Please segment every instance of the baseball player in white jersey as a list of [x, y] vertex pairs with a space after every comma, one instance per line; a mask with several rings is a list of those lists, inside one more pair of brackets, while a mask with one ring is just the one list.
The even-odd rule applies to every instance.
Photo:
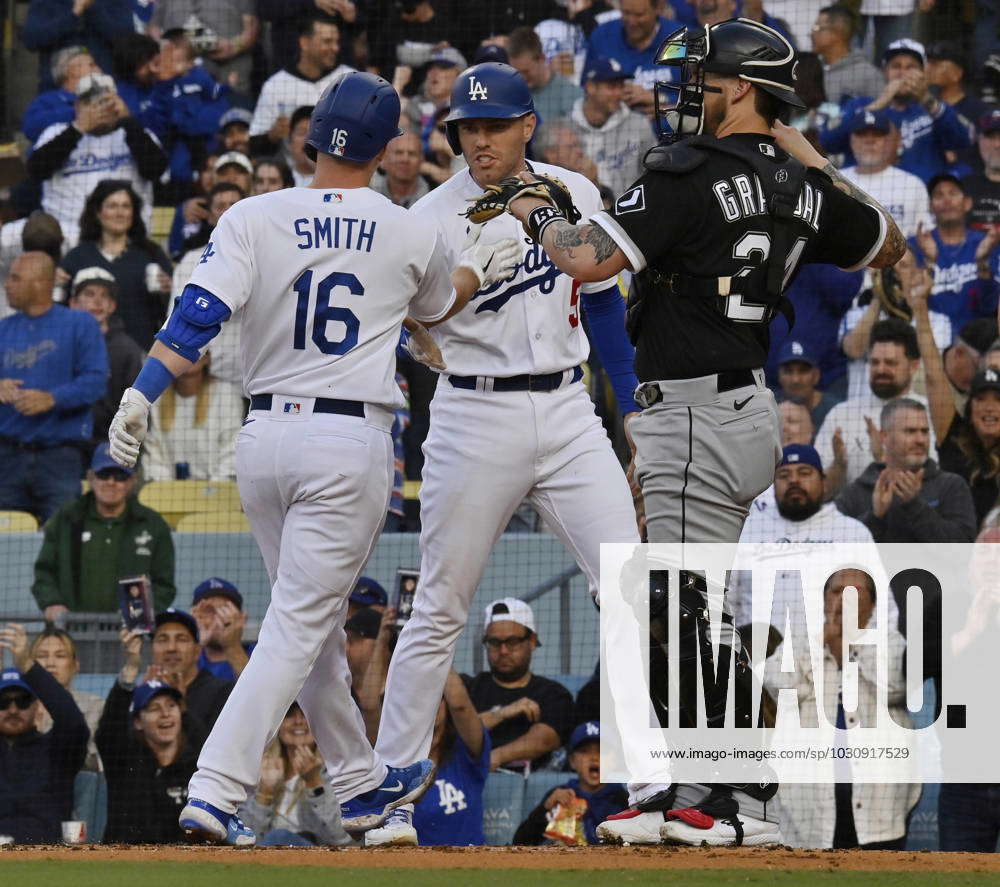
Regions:
[[349, 595], [382, 527], [392, 487], [393, 455], [390, 428], [402, 395], [394, 381], [395, 352], [405, 314], [432, 325], [461, 309], [476, 290], [511, 272], [519, 256], [514, 242], [479, 244], [477, 228], [450, 275], [435, 230], [415, 226], [407, 213], [367, 186], [388, 141], [398, 135], [399, 97], [388, 83], [372, 74], [351, 73], [332, 84], [313, 112], [307, 144], [318, 158], [316, 178], [309, 188], [288, 189], [240, 201], [223, 215], [175, 311], [161, 332], [133, 388], [127, 389], [110, 431], [112, 454], [121, 464], [134, 465], [146, 427], [149, 404], [193, 360], [233, 312], [242, 309], [243, 384], [251, 399], [249, 416], [238, 437], [236, 463], [241, 499], [272, 582], [272, 598], [254, 651], [201, 753], [179, 824], [190, 839], [246, 845], [256, 840], [235, 814], [259, 776], [261, 756], [292, 702], [297, 699], [307, 717], [340, 800], [344, 828], [357, 832], [380, 824], [392, 807], [419, 797], [434, 773], [429, 760], [388, 769], [367, 741], [361, 716], [351, 696], [343, 627]]
[[[513, 276], [480, 290], [465, 309], [431, 331], [447, 365], [432, 402], [421, 489], [421, 574], [412, 616], [401, 633], [391, 663], [376, 750], [389, 764], [425, 757], [430, 747], [435, 716], [458, 638], [466, 623], [468, 609], [492, 548], [517, 506], [527, 497], [576, 558], [595, 593], [599, 582], [599, 550], [601, 542], [638, 542], [636, 520], [628, 483], [580, 378], [589, 349], [579, 313], [583, 299], [591, 330], [625, 413], [634, 411], [633, 351], [624, 336], [624, 304], [614, 279], [581, 286], [552, 265], [543, 249], [526, 238], [519, 223], [506, 213], [484, 224], [484, 238], [518, 237], [521, 261]], [[530, 91], [520, 75], [508, 65], [486, 62], [463, 71], [454, 86], [448, 123], [451, 145], [470, 165], [416, 203], [410, 211], [419, 227], [439, 231], [448, 259], [457, 255], [470, 223], [461, 214], [485, 186], [525, 169], [524, 150], [535, 123]], [[530, 168], [562, 179], [585, 216], [602, 208], [596, 187], [577, 173], [532, 161]], [[409, 810], [401, 807], [377, 833], [368, 833], [366, 843], [415, 843]]]

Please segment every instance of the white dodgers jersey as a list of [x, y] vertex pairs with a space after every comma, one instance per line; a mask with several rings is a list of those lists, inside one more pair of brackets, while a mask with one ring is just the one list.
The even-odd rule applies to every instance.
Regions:
[[[615, 280], [579, 284], [558, 269], [550, 260], [543, 248], [529, 239], [514, 216], [506, 213], [484, 223], [480, 244], [513, 237], [522, 245], [523, 255], [512, 277], [477, 292], [462, 311], [430, 331], [442, 351], [448, 374], [505, 376], [561, 372], [588, 359], [589, 344], [580, 320], [580, 292], [598, 292], [615, 284]], [[461, 214], [483, 190], [466, 168], [420, 200], [409, 211], [418, 217], [416, 226], [434, 229], [441, 235], [449, 267], [455, 267], [471, 223]], [[584, 220], [602, 208], [599, 192], [592, 183], [580, 174], [553, 165], [531, 162], [530, 170], [561, 179], [568, 187]]]
[[402, 321], [408, 313], [419, 321], [434, 322], [453, 306], [455, 295], [437, 236], [431, 228], [417, 228], [406, 211], [370, 189], [321, 189], [292, 188], [245, 199], [224, 212], [190, 279], [222, 300], [234, 313], [242, 307], [241, 346], [244, 389], [248, 394], [276, 394], [356, 400], [393, 407], [404, 404], [394, 379], [395, 355]]

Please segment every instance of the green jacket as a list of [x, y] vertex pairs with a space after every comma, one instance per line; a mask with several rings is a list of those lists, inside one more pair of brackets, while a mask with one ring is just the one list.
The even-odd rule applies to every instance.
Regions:
[[118, 579], [145, 574], [151, 579], [155, 610], [159, 611], [171, 605], [176, 593], [174, 574], [175, 556], [170, 528], [157, 512], [138, 503], [134, 496], [127, 500], [117, 553], [117, 565], [109, 564], [108, 571], [113, 578], [99, 587], [81, 587], [81, 566], [84, 542], [100, 534], [102, 525], [94, 510], [94, 498], [91, 492], [64, 504], [45, 525], [43, 543], [35, 564], [35, 581], [31, 589], [40, 609], [57, 603], [77, 612], [111, 612], [119, 609], [116, 583]]

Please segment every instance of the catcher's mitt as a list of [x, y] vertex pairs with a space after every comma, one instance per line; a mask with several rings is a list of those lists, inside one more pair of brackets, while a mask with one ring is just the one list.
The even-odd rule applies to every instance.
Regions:
[[472, 223], [481, 224], [506, 212], [514, 199], [526, 196], [533, 196], [544, 200], [550, 206], [537, 208], [524, 224], [526, 234], [538, 243], [541, 239], [541, 232], [548, 223], [557, 219], [564, 219], [574, 224], [581, 218], [567, 187], [562, 181], [554, 177], [536, 175], [536, 181], [527, 182], [515, 177], [505, 179], [495, 185], [488, 186], [482, 195], [472, 200], [470, 206], [464, 214]]
[[894, 268], [887, 268], [873, 272], [872, 283], [873, 296], [878, 299], [883, 309], [888, 315], [902, 319], [909, 323], [912, 318], [912, 310], [907, 303], [902, 291], [902, 282]]

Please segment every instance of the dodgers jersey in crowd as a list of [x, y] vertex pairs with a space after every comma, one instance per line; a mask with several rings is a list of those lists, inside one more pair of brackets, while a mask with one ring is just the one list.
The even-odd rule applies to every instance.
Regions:
[[[758, 621], [763, 614], [758, 610], [758, 620], [753, 619], [751, 587], [747, 573], [751, 560], [757, 573], [754, 577], [754, 594], [766, 602], [765, 592], [771, 596], [771, 616], [777, 629], [785, 636], [791, 628], [796, 651], [802, 651], [807, 629], [814, 632], [823, 630], [822, 603], [821, 598], [803, 597], [804, 590], [811, 587], [814, 593], [821, 591], [826, 577], [848, 562], [864, 568], [876, 582], [879, 589], [887, 589], [887, 577], [871, 533], [862, 522], [842, 514], [831, 501], [805, 520], [796, 521], [781, 516], [772, 487], [753, 500], [740, 537], [732, 581], [727, 595], [737, 626]], [[899, 616], [895, 602], [890, 594], [888, 600], [890, 623], [895, 625]], [[835, 558], [831, 543], [844, 546]], [[787, 613], [792, 625], [785, 625], [782, 616]], [[806, 602], [806, 614], [801, 611], [801, 600]]]
[[414, 226], [408, 212], [370, 189], [318, 189], [298, 187], [244, 199], [224, 212], [189, 281], [213, 293], [234, 312], [243, 307], [241, 326], [244, 391], [249, 395], [269, 393], [354, 400], [394, 407], [405, 403], [393, 375], [401, 324], [408, 311], [418, 321], [435, 322], [452, 308], [455, 296], [436, 233], [430, 228]]
[[[430, 331], [440, 348], [449, 374], [506, 376], [559, 372], [587, 360], [590, 346], [580, 320], [580, 292], [599, 292], [617, 284], [615, 279], [578, 284], [552, 264], [542, 246], [531, 242], [515, 218], [506, 212], [484, 224], [480, 242], [487, 243], [512, 236], [523, 245], [523, 256], [513, 276], [475, 294], [462, 311]], [[484, 190], [465, 169], [419, 200], [409, 211], [420, 217], [420, 226], [435, 227], [444, 242], [446, 262], [454, 267], [471, 223], [461, 214]], [[602, 208], [599, 192], [591, 182], [579, 174], [557, 166], [531, 162], [531, 171], [562, 179], [584, 219]]]
[[920, 225], [926, 230], [933, 228], [935, 223], [930, 213], [929, 198], [924, 182], [913, 174], [891, 165], [877, 174], [860, 173], [855, 165], [841, 170], [841, 174], [879, 202], [892, 216], [905, 237], [915, 236]]
[[[42, 209], [57, 219], [69, 246], [75, 246], [78, 242], [80, 217], [87, 198], [101, 180], [115, 179], [128, 181], [143, 201], [142, 218], [148, 230], [151, 222], [153, 202], [153, 185], [140, 174], [127, 142], [124, 128], [120, 127], [108, 134], [99, 136], [84, 133], [62, 167], [42, 183]], [[61, 122], [52, 124], [44, 130], [33, 147], [33, 151], [53, 140], [72, 124]], [[159, 143], [154, 134], [147, 130], [147, 134]]]

